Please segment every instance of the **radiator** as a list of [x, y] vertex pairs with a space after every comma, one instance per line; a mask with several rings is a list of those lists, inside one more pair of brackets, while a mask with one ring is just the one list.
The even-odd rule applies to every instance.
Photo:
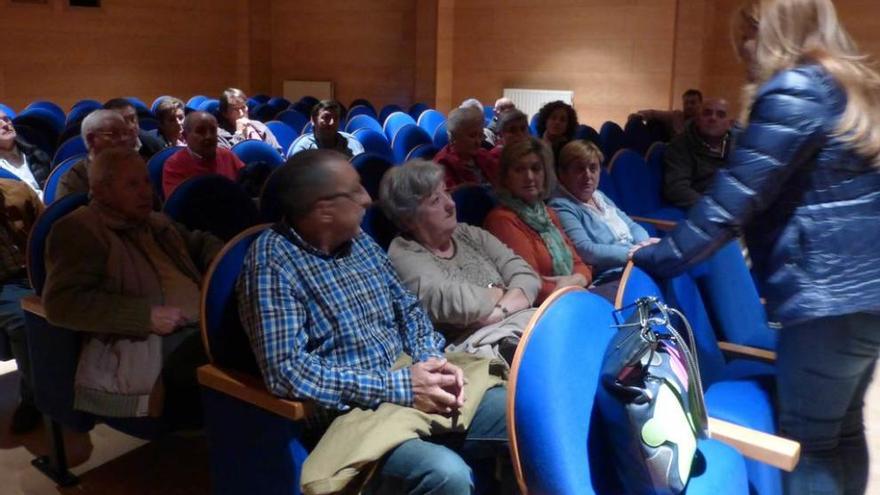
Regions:
[[533, 89], [517, 89], [505, 88], [503, 91], [503, 96], [512, 100], [518, 109], [524, 112], [530, 118], [539, 111], [542, 106], [547, 103], [553, 101], [560, 100], [570, 105], [573, 105], [573, 91], [561, 90]]

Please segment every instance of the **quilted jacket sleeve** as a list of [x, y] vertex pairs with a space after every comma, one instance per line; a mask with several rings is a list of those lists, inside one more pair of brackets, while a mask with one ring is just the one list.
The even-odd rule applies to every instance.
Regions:
[[640, 249], [634, 257], [635, 264], [660, 277], [671, 277], [708, 257], [719, 247], [740, 234], [743, 226], [773, 203], [793, 172], [810, 161], [824, 144], [840, 113], [839, 90], [832, 92], [833, 84], [823, 70], [816, 66], [805, 66], [785, 71], [777, 75], [760, 89], [751, 111], [749, 124], [740, 137], [725, 169], [720, 169], [704, 197], [690, 210], [688, 218], [660, 243]]

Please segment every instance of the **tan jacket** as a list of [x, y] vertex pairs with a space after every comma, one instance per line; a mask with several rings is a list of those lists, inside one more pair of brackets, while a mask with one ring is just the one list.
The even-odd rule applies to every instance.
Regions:
[[150, 396], [160, 375], [162, 364], [162, 338], [151, 332], [151, 306], [164, 304], [159, 276], [149, 257], [134, 240], [141, 229], [149, 229], [159, 245], [184, 275], [199, 283], [204, 269], [223, 244], [210, 234], [187, 231], [161, 213], [152, 213], [145, 225], [132, 225], [93, 201], [60, 220], [53, 226], [47, 241], [46, 255], [47, 275], [42, 301], [51, 324], [89, 333], [82, 345], [76, 377], [75, 408], [103, 415], [122, 417], [141, 416], [156, 412], [156, 403], [149, 407]]

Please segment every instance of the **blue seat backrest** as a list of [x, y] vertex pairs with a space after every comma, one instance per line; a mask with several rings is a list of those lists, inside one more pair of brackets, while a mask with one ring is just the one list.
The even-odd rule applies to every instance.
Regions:
[[63, 130], [66, 119], [66, 114], [62, 108], [53, 102], [47, 101], [35, 101], [28, 105], [22, 113], [26, 112], [31, 109], [42, 109], [50, 112], [53, 116], [53, 120], [60, 131]]
[[408, 113], [413, 119], [418, 120], [421, 114], [431, 108], [425, 103], [417, 102], [410, 106]]
[[662, 142], [654, 142], [650, 147], [646, 153], [646, 164], [648, 169], [648, 173], [652, 187], [659, 191], [662, 200], [663, 179], [664, 159], [667, 144]]
[[377, 120], [384, 125], [386, 119], [392, 114], [396, 112], [404, 112], [402, 108], [395, 104], [391, 104], [384, 106], [380, 111]]
[[21, 179], [16, 175], [9, 171], [5, 169], [0, 169], [0, 179], [13, 180], [20, 181]]
[[624, 271], [619, 284], [615, 300], [615, 307], [622, 310], [618, 315], [621, 319], [620, 323], [631, 315], [634, 309], [629, 307], [638, 299], [647, 296], [654, 296], [663, 302], [664, 296], [660, 288], [657, 284], [647, 273], [631, 264], [628, 264]]
[[300, 135], [304, 132], [303, 129], [309, 122], [309, 117], [298, 111], [290, 109], [282, 111], [275, 116], [275, 120], [281, 121], [288, 125]]
[[219, 99], [206, 99], [199, 105], [198, 110], [200, 111], [207, 112], [212, 114], [216, 114], [219, 110]]
[[656, 210], [660, 207], [660, 192], [652, 187], [646, 164], [641, 154], [631, 150], [624, 149], [617, 152], [609, 164], [609, 172], [613, 181], [622, 204], [617, 205], [630, 215], [644, 215]]
[[93, 100], [81, 100], [74, 105], [68, 114], [64, 126], [69, 127], [72, 125], [78, 125], [91, 112], [102, 108], [102, 104], [100, 102]]
[[2, 103], [0, 103], [0, 111], [2, 111], [11, 119], [16, 117], [17, 113], [10, 107]]
[[190, 229], [206, 231], [225, 241], [230, 239], [247, 228], [259, 223], [259, 214], [256, 206], [248, 194], [237, 184], [226, 178], [219, 175], [210, 174], [190, 178], [179, 185], [165, 203], [163, 211], [170, 217]]
[[407, 161], [414, 159], [422, 159], [430, 161], [432, 160], [439, 150], [430, 143], [418, 145], [409, 152], [404, 160]]
[[360, 175], [360, 179], [362, 184], [374, 201], [378, 200], [379, 187], [381, 180], [385, 173], [392, 165], [390, 161], [382, 155], [373, 153], [363, 153], [352, 158], [351, 163]]
[[413, 123], [404, 125], [397, 133], [392, 141], [391, 146], [394, 158], [394, 162], [398, 164], [404, 162], [410, 151], [419, 145], [432, 143], [432, 138], [422, 129]]
[[640, 154], [644, 155], [652, 143], [652, 138], [645, 124], [640, 119], [632, 119], [626, 123], [624, 131], [624, 147], [633, 150]]
[[235, 286], [247, 252], [257, 237], [267, 229], [269, 225], [257, 225], [242, 232], [229, 241], [215, 259], [206, 274], [202, 296], [202, 314], [201, 323], [203, 339], [212, 362], [216, 365], [250, 373], [259, 373], [256, 361], [249, 342], [240, 322]]
[[537, 113], [530, 118], [529, 123], [529, 131], [532, 136], [540, 137], [538, 134], [538, 122], [539, 114]]
[[601, 127], [599, 132], [601, 143], [599, 143], [607, 162], [612, 158], [617, 151], [623, 147], [624, 134], [623, 131], [619, 125], [610, 121], [606, 121]]
[[50, 173], [43, 188], [43, 200], [46, 205], [53, 203], [56, 199], [58, 186], [62, 178], [72, 167], [86, 156], [85, 154], [72, 155], [55, 166]]
[[146, 131], [155, 130], [159, 128], [159, 121], [154, 118], [144, 117], [140, 117], [138, 121], [139, 127], [142, 130]]
[[491, 122], [495, 114], [493, 106], [484, 105], [483, 108], [484, 121], [484, 125], [488, 126]]
[[208, 99], [206, 96], [200, 95], [195, 95], [189, 99], [186, 103], [186, 107], [190, 108], [194, 110], [199, 110], [202, 103]]
[[508, 388], [508, 425], [515, 467], [521, 474], [530, 493], [587, 495], [592, 494], [623, 493], [610, 464], [607, 443], [594, 400], [605, 349], [614, 333], [613, 308], [605, 299], [581, 289], [567, 288], [550, 297], [541, 307], [524, 334], [512, 366]]
[[66, 118], [58, 115], [58, 113], [48, 109], [39, 107], [31, 107], [19, 113], [16, 117], [12, 119], [14, 124], [18, 125], [22, 124], [42, 130], [54, 132], [56, 137], [64, 130], [65, 126]]
[[174, 146], [165, 148], [159, 151], [152, 156], [147, 163], [148, 173], [155, 192], [158, 197], [164, 200], [163, 179], [163, 171], [165, 162], [174, 154], [185, 148], [181, 146]]
[[408, 125], [416, 125], [416, 121], [409, 115], [403, 112], [394, 112], [385, 119], [383, 126], [383, 131], [390, 142], [393, 142], [397, 133], [404, 127]]
[[365, 152], [377, 154], [386, 157], [389, 161], [393, 161], [393, 155], [391, 147], [387, 139], [384, 134], [375, 130], [368, 128], [361, 128], [353, 133], [354, 137], [363, 145]]
[[370, 129], [378, 133], [384, 134], [382, 126], [374, 117], [366, 114], [360, 114], [349, 118], [345, 128], [345, 132], [352, 134], [361, 129]]
[[448, 135], [446, 121], [437, 126], [433, 134], [432, 139], [434, 145], [438, 150], [442, 150], [449, 142], [449, 137]]
[[362, 230], [368, 234], [386, 251], [390, 243], [398, 233], [396, 226], [387, 217], [382, 211], [379, 205], [375, 203], [367, 208], [361, 223]]
[[28, 238], [27, 253], [27, 266], [29, 279], [36, 294], [40, 295], [44, 286], [46, 274], [45, 267], [45, 250], [46, 240], [54, 223], [59, 219], [87, 203], [88, 198], [86, 193], [73, 193], [62, 198], [49, 205], [37, 219]]
[[[362, 98], [357, 98], [351, 102], [350, 107], [352, 110], [358, 106], [362, 106], [370, 110], [375, 118], [377, 116], [375, 106], [371, 102], [366, 99]], [[351, 109], [348, 114], [351, 115]]]
[[281, 146], [283, 150], [287, 150], [294, 140], [299, 136], [299, 132], [297, 131], [289, 125], [279, 120], [274, 120], [266, 123], [267, 126], [275, 137], [278, 142]]
[[581, 124], [578, 127], [575, 133], [575, 139], [578, 139], [593, 142], [596, 146], [600, 146], [601, 139], [600, 139], [599, 134], [595, 129], [589, 126]]
[[231, 150], [243, 163], [248, 164], [259, 162], [265, 162], [274, 168], [280, 166], [285, 160], [274, 147], [263, 141], [259, 140], [245, 140], [234, 145]]
[[423, 112], [417, 119], [417, 124], [427, 132], [431, 136], [433, 136], [436, 129], [447, 120], [445, 115], [436, 110], [430, 109]]
[[483, 223], [485, 218], [488, 214], [496, 205], [496, 201], [490, 188], [481, 185], [471, 184], [464, 184], [454, 188], [451, 192], [452, 198], [456, 205], [456, 215], [458, 221], [482, 228]]
[[600, 179], [598, 189], [603, 193], [620, 208], [622, 207], [620, 195], [614, 182], [611, 176], [608, 172], [607, 168], [603, 167], [600, 170]]
[[359, 115], [365, 115], [369, 116], [378, 121], [378, 115], [373, 107], [361, 104], [357, 104], [353, 103], [351, 108], [349, 110], [347, 116], [349, 120]]

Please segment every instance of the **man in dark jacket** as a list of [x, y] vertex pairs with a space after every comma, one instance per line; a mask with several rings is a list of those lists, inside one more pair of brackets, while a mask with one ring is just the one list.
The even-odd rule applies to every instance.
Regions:
[[716, 172], [726, 161], [729, 145], [730, 125], [731, 121], [728, 117], [728, 105], [724, 99], [708, 99], [703, 104], [698, 116], [686, 125], [685, 132], [671, 141], [665, 153], [663, 192], [667, 201], [676, 206], [683, 208], [688, 208], [697, 202], [714, 177]]

